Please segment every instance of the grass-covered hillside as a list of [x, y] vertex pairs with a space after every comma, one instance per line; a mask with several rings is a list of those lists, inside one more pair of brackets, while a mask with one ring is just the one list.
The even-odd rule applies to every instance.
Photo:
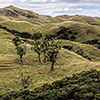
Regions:
[[7, 99], [11, 100], [15, 99], [16, 100], [20, 99], [21, 100], [99, 100], [100, 98], [100, 71], [92, 70], [88, 71], [82, 71], [81, 73], [73, 74], [73, 76], [71, 77], [66, 77], [61, 80], [53, 82], [52, 84], [44, 84], [42, 87], [36, 88], [32, 91], [30, 91], [26, 89], [27, 90], [13, 91], [6, 93], [8, 94], [2, 95], [1, 96], [1, 100], [9, 100]]
[[[93, 100], [89, 98], [95, 98], [96, 100], [99, 96], [98, 92], [97, 94], [98, 89], [93, 92], [89, 91], [89, 95], [88, 92], [89, 84], [98, 84], [99, 80], [97, 76], [92, 78], [91, 74], [92, 74], [92, 71], [85, 73], [90, 73], [89, 80], [94, 83], [84, 83], [83, 81], [87, 76], [83, 75], [82, 71], [86, 71], [92, 69], [100, 70], [100, 37], [100, 28], [99, 24], [100, 18], [96, 18], [84, 16], [69, 16], [65, 15], [62, 17], [59, 16], [55, 17], [40, 15], [30, 11], [20, 9], [13, 6], [10, 6], [5, 8], [0, 9], [0, 93], [1, 95], [11, 91], [18, 91], [23, 88], [22, 83], [21, 85], [22, 79], [20, 76], [21, 73], [24, 73], [25, 75], [29, 75], [32, 80], [30, 84], [27, 88], [29, 90], [25, 90], [29, 95], [29, 91], [32, 91], [33, 91], [34, 95], [35, 95], [34, 98], [38, 98], [41, 97], [40, 100], [44, 96], [43, 100], [45, 100], [46, 96], [50, 97], [60, 98], [60, 99], [63, 97], [65, 98], [78, 100], [79, 99], [83, 99], [83, 94], [84, 96], [86, 92], [86, 96], [88, 99]], [[40, 31], [43, 35], [43, 37], [46, 36], [49, 38], [52, 37], [56, 37], [57, 39], [62, 41], [62, 47], [59, 51], [56, 61], [54, 65], [54, 71], [50, 71], [51, 66], [51, 62], [49, 61], [42, 63], [39, 62], [37, 53], [33, 50], [31, 49], [32, 45], [31, 46], [33, 39], [32, 41], [31, 35], [36, 31]], [[26, 53], [23, 57], [23, 64], [19, 64], [19, 55], [17, 55], [17, 49], [16, 51], [14, 44], [12, 43], [12, 39], [16, 36], [20, 36], [19, 37], [26, 46]], [[43, 89], [42, 85], [47, 84], [45, 83], [52, 84], [57, 84], [57, 85], [52, 87], [50, 84], [50, 88], [45, 90], [45, 88], [42, 92], [37, 89]], [[12, 100], [15, 98], [17, 99], [22, 98], [23, 93], [22, 93], [22, 90], [19, 94], [14, 92], [15, 97], [11, 97], [11, 99], [7, 99], [8, 100]], [[61, 85], [58, 85], [63, 80], [64, 82], [64, 86], [60, 87], [59, 86]], [[76, 79], [74, 76], [71, 76], [76, 73], [80, 73]], [[7, 100], [3, 99], [9, 94], [2, 96], [0, 96], [3, 100]], [[98, 75], [99, 72], [95, 71], [93, 71], [94, 74]], [[65, 83], [66, 78], [64, 77], [69, 77], [69, 78]], [[73, 89], [75, 88], [74, 94], [71, 90]], [[59, 94], [55, 95], [55, 90]], [[54, 92], [54, 96], [53, 94], [49, 95], [52, 92]], [[43, 61], [43, 53], [41, 57]], [[82, 78], [82, 74], [85, 78], [84, 79]], [[79, 93], [78, 92], [82, 93], [82, 97]], [[93, 24], [91, 24], [91, 19], [93, 22]], [[66, 84], [70, 82], [69, 86]], [[83, 92], [80, 90], [84, 88]], [[30, 96], [29, 96], [27, 100], [29, 100]], [[85, 88], [87, 88], [87, 89], [85, 92]], [[67, 97], [64, 97], [65, 95], [67, 95]], [[57, 80], [61, 80], [61, 81], [57, 81]], [[48, 87], [49, 85], [47, 85], [47, 89]], [[20, 96], [20, 94], [22, 94], [21, 97]], [[54, 99], [50, 99], [48, 100], [52, 100]], [[55, 83], [53, 82], [56, 81]], [[36, 87], [41, 87], [39, 88]], [[62, 87], [67, 87], [65, 88]], [[37, 91], [38, 93], [35, 92]], [[60, 96], [58, 97], [55, 96]]]

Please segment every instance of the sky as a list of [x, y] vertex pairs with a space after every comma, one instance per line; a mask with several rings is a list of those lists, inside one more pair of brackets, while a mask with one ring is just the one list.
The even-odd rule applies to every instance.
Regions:
[[33, 12], [43, 15], [49, 15], [54, 17], [60, 15], [74, 15], [78, 14], [79, 15], [83, 15], [95, 17], [100, 17], [100, 0], [0, 0], [0, 8], [1, 8], [12, 5], [19, 8], [33, 11]]

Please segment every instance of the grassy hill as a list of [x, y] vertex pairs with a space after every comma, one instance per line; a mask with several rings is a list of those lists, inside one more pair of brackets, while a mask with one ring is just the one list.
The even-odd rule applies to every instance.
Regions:
[[57, 16], [56, 18], [60, 18], [65, 19], [71, 21], [75, 21], [87, 24], [100, 26], [100, 18], [96, 17], [92, 17], [80, 15], [71, 16], [65, 15], [59, 15], [61, 16]]
[[[57, 80], [59, 80], [67, 76], [71, 76], [76, 73], [85, 70], [95, 69], [100, 70], [100, 61], [99, 63], [100, 58], [99, 53], [100, 55], [100, 49], [97, 48], [96, 45], [99, 45], [100, 35], [100, 26], [96, 24], [94, 25], [90, 24], [92, 18], [96, 23], [98, 22], [99, 24], [100, 18], [84, 17], [84, 22], [81, 15], [76, 17], [78, 19], [82, 19], [82, 21], [77, 21], [74, 17], [73, 19], [71, 18], [76, 16], [53, 17], [41, 15], [39, 15], [33, 12], [24, 10], [11, 6], [1, 9], [0, 8], [0, 12], [4, 11], [7, 13], [0, 13], [0, 19], [1, 17], [0, 25], [3, 27], [0, 27], [0, 77], [1, 75], [0, 80], [1, 80], [0, 85], [0, 93], [3, 94], [9, 91], [17, 91], [21, 89], [22, 89], [21, 83], [21, 79], [19, 76], [19, 74], [24, 72], [26, 70], [30, 75], [32, 79], [32, 82], [27, 89], [32, 90], [37, 87], [41, 86], [46, 83], [51, 83]], [[31, 49], [31, 45], [26, 42], [25, 43], [27, 46], [27, 51], [25, 56], [23, 56], [23, 65], [18, 64], [19, 60], [19, 56], [16, 54], [16, 50], [11, 40], [15, 37], [11, 30], [17, 31], [21, 33], [23, 32], [27, 32], [31, 34], [35, 31], [39, 31], [44, 35], [54, 35], [58, 32], [59, 32], [61, 26], [65, 27], [66, 30], [64, 32], [69, 35], [70, 38], [73, 34], [77, 38], [73, 41], [64, 39], [63, 41], [62, 39], [62, 47], [65, 47], [61, 49], [54, 67], [55, 71], [51, 72], [49, 71], [50, 69], [51, 63], [49, 62], [44, 63], [46, 64], [42, 64], [38, 62], [37, 54], [33, 51]], [[95, 40], [96, 39], [98, 39], [94, 47], [90, 42], [87, 42], [90, 44], [85, 44], [85, 42]], [[85, 18], [89, 18], [90, 22], [87, 22]], [[23, 40], [25, 38], [19, 37]], [[59, 33], [63, 35], [63, 32]], [[31, 41], [31, 38], [27, 40]], [[11, 12], [10, 14], [7, 12]]]

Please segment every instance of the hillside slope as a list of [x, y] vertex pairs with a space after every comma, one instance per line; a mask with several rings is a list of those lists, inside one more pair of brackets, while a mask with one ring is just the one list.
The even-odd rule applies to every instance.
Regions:
[[56, 16], [56, 18], [60, 18], [65, 19], [71, 21], [75, 21], [87, 24], [93, 25], [100, 26], [100, 18], [96, 17], [85, 16], [81, 15], [76, 15], [72, 16], [64, 15], [59, 15], [61, 16]]
[[[10, 91], [17, 91], [23, 88], [21, 85], [21, 79], [19, 76], [20, 73], [24, 73], [25, 69], [31, 77], [32, 78], [32, 82], [29, 86], [28, 88], [29, 90], [33, 90], [38, 87], [41, 86], [46, 83], [51, 83], [57, 80], [59, 80], [67, 76], [71, 76], [76, 73], [84, 70], [95, 69], [100, 70], [100, 61], [99, 63], [100, 57], [100, 49], [88, 44], [83, 44], [83, 42], [86, 42], [92, 40], [98, 39], [97, 43], [100, 43], [100, 26], [98, 25], [90, 25], [89, 23], [85, 23], [73, 20], [69, 18], [60, 18], [41, 15], [39, 15], [35, 13], [30, 11], [24, 10], [11, 6], [8, 7], [0, 9], [1, 13], [0, 18], [1, 18], [0, 25], [0, 87], [0, 93], [3, 94]], [[31, 49], [31, 45], [26, 42], [28, 41], [24, 42], [26, 45], [26, 55], [23, 56], [23, 65], [19, 65], [19, 57], [16, 53], [16, 51], [15, 47], [12, 42], [12, 40], [15, 36], [15, 35], [17, 31], [17, 34], [21, 40], [26, 40], [33, 41], [30, 39], [25, 39], [26, 33], [32, 34], [35, 32], [33, 31], [40, 31], [43, 35], [57, 35], [57, 32], [61, 34], [59, 35], [63, 35], [63, 32], [59, 32], [61, 27], [65, 28], [65, 33], [70, 34], [67, 36], [72, 37], [73, 33], [76, 38], [74, 41], [70, 40], [63, 39], [62, 42], [62, 46], [69, 47], [67, 48], [63, 48], [61, 49], [54, 67], [56, 71], [52, 72], [49, 72], [51, 66], [51, 62], [47, 62], [44, 64], [39, 63], [37, 55], [34, 50], [33, 52]], [[98, 22], [99, 18], [96, 18]], [[70, 46], [73, 49], [69, 49]], [[21, 37], [22, 35], [25, 37]], [[23, 34], [25, 32], [24, 36]]]
[[92, 70], [89, 71], [84, 72], [86, 71], [84, 71], [80, 73], [75, 74], [74, 73], [72, 77], [67, 77], [60, 80], [56, 81], [51, 84], [44, 84], [43, 86], [36, 88], [32, 91], [29, 91], [28, 89], [17, 91], [15, 91], [9, 92], [5, 94], [0, 96], [1, 100], [6, 100], [4, 99], [8, 100], [8, 99], [12, 100], [12, 99], [16, 100], [20, 99], [21, 100], [48, 100], [46, 99], [51, 100], [95, 100], [93, 99], [98, 100], [100, 99], [100, 71]]

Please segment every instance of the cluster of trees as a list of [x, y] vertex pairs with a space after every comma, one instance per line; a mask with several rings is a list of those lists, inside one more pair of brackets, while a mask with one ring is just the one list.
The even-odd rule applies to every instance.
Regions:
[[[52, 62], [51, 68], [50, 71], [54, 71], [54, 63], [56, 62], [57, 56], [59, 52], [59, 49], [61, 49], [61, 41], [57, 40], [53, 38], [49, 39], [51, 38], [44, 37], [42, 36], [42, 32], [41, 34], [38, 30], [38, 32], [34, 32], [34, 34], [32, 34], [32, 41], [31, 45], [32, 45], [31, 49], [35, 51], [38, 55], [38, 58], [39, 62], [43, 63], [47, 61], [48, 59], [51, 63]], [[20, 64], [23, 64], [22, 58], [24, 54], [25, 56], [26, 52], [26, 46], [24, 42], [23, 43], [19, 37], [14, 37], [12, 41], [16, 47], [15, 49], [17, 49], [17, 55], [20, 55]], [[41, 60], [41, 54], [45, 55], [44, 56], [44, 58], [42, 62]]]
[[51, 84], [44, 84], [43, 86], [36, 88], [32, 91], [26, 90], [28, 89], [17, 91], [13, 91], [0, 96], [1, 100], [13, 100], [11, 99], [18, 100], [100, 100], [100, 71], [94, 70], [90, 70], [88, 71], [84, 71], [80, 73], [75, 74], [71, 77], [67, 77], [60, 80], [56, 81]]

